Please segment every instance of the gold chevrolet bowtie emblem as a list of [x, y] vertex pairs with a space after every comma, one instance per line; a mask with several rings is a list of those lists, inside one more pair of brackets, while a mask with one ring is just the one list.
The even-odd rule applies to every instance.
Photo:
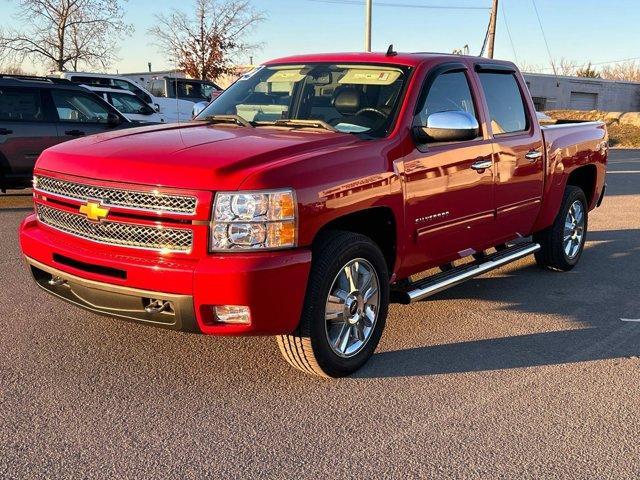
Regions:
[[99, 203], [89, 201], [84, 205], [81, 206], [79, 210], [82, 214], [86, 215], [89, 220], [95, 221], [99, 221], [107, 217], [109, 209], [101, 207]]

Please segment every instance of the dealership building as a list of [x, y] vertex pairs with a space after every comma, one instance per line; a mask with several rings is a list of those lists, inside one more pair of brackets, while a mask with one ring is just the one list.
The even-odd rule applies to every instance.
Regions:
[[640, 111], [640, 83], [636, 82], [607, 80], [595, 78], [574, 77], [532, 73], [523, 73], [537, 110], [539, 111], [565, 109], [582, 110], [596, 110], [621, 112]]

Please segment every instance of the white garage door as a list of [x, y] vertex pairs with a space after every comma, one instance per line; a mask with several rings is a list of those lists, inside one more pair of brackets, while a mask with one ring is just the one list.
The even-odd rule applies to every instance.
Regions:
[[571, 92], [570, 99], [570, 108], [576, 110], [595, 110], [597, 107], [598, 93], [575, 92]]

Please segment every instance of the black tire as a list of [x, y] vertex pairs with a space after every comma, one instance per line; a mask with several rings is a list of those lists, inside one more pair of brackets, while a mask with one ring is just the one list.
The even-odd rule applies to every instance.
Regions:
[[[568, 271], [574, 268], [581, 256], [586, 239], [588, 227], [588, 209], [585, 193], [578, 187], [569, 185], [566, 188], [561, 206], [557, 216], [553, 224], [546, 229], [534, 235], [534, 241], [540, 244], [542, 248], [535, 255], [536, 262], [541, 268], [559, 271]], [[582, 237], [576, 254], [569, 256], [565, 250], [564, 234], [565, 224], [570, 208], [576, 201], [580, 202], [582, 206], [584, 218], [584, 228]]]
[[[276, 337], [281, 352], [290, 365], [309, 374], [335, 378], [350, 375], [363, 366], [373, 354], [378, 344], [385, 326], [389, 301], [389, 277], [387, 265], [383, 255], [378, 246], [366, 236], [354, 233], [341, 231], [332, 231], [323, 235], [316, 243], [300, 324], [294, 334]], [[365, 259], [377, 274], [378, 286], [378, 307], [376, 320], [365, 343], [355, 355], [347, 358], [339, 356], [331, 347], [325, 325], [325, 308], [328, 296], [338, 275], [347, 264], [356, 259]]]

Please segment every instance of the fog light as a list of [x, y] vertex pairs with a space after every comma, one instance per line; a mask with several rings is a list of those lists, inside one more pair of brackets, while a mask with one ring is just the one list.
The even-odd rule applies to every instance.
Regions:
[[243, 306], [224, 305], [213, 307], [216, 322], [232, 324], [250, 324], [250, 312], [249, 307]]

